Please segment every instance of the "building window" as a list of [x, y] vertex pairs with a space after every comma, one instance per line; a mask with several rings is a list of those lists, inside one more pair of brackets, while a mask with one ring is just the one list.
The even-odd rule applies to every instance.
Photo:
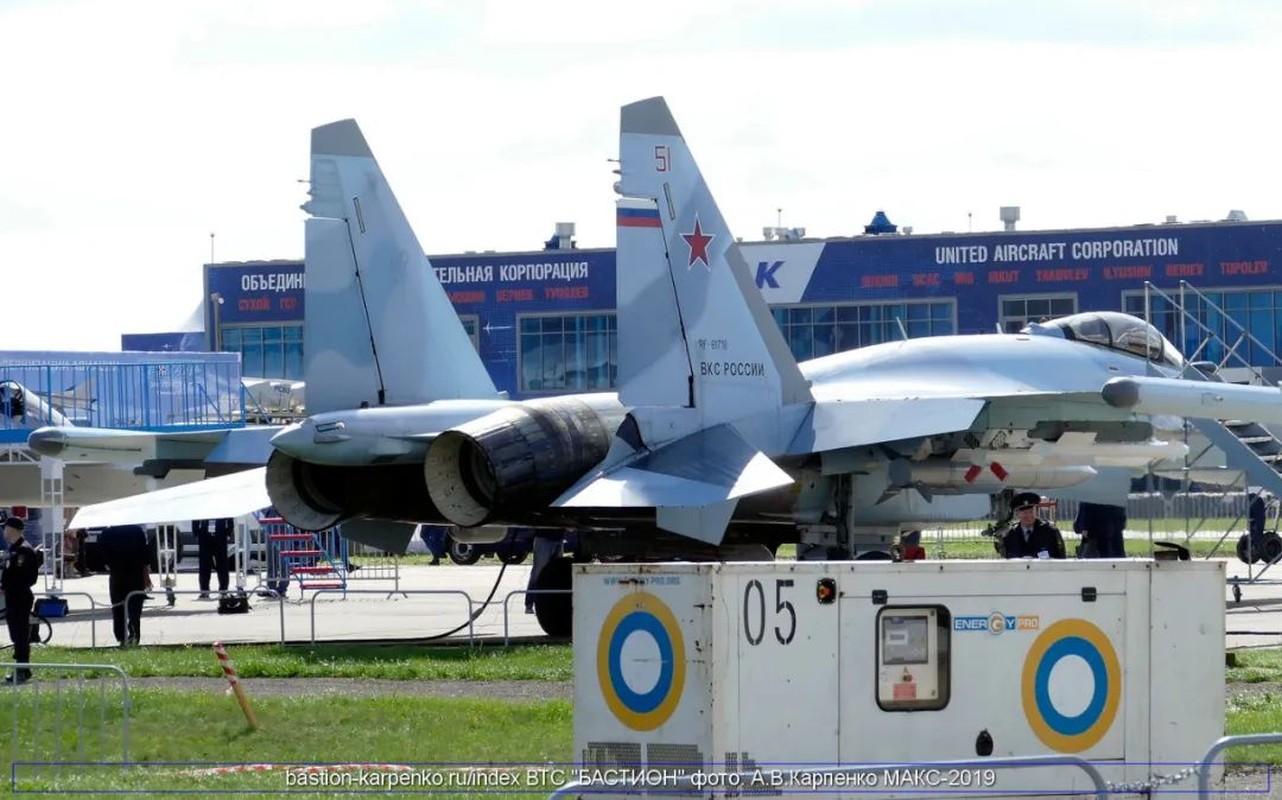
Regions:
[[241, 356], [241, 374], [246, 377], [279, 378], [294, 380], [303, 380], [302, 324], [289, 325], [224, 327], [220, 332], [221, 350], [225, 352], [239, 352]]
[[615, 314], [526, 316], [518, 317], [520, 339], [519, 356], [520, 388], [522, 392], [562, 392], [606, 390], [614, 387], [617, 375], [617, 330]]
[[[1248, 366], [1269, 367], [1278, 365], [1277, 353], [1282, 345], [1282, 287], [1186, 292], [1183, 301], [1191, 319], [1184, 319], [1176, 304], [1155, 293], [1149, 295], [1149, 321], [1187, 357], [1193, 360], [1214, 362], [1228, 368]], [[1123, 311], [1145, 319], [1145, 296], [1141, 290], [1123, 293]], [[1162, 290], [1172, 298], [1179, 298], [1178, 289]]]
[[1077, 293], [1064, 294], [1009, 296], [999, 298], [1001, 330], [1008, 333], [1016, 333], [1032, 322], [1042, 322], [1077, 313]]
[[479, 316], [475, 314], [458, 315], [464, 328], [472, 343], [474, 348], [479, 352]]
[[303, 327], [299, 325], [291, 325], [283, 327], [284, 365], [284, 377], [293, 380], [302, 380], [304, 375], [303, 368]]
[[873, 344], [901, 339], [954, 334], [956, 330], [955, 299], [892, 303], [865, 303], [813, 306], [782, 306], [773, 308], [772, 313], [794, 357], [802, 361]]

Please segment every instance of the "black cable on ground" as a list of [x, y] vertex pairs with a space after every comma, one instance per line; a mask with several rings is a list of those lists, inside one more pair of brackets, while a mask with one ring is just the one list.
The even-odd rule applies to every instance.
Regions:
[[415, 641], [432, 641], [448, 637], [457, 633], [475, 621], [480, 615], [489, 605], [498, 589], [507, 566], [507, 562], [503, 562], [500, 571], [492, 588], [485, 600], [476, 611], [472, 614], [470, 618], [455, 628], [446, 632], [418, 639]]

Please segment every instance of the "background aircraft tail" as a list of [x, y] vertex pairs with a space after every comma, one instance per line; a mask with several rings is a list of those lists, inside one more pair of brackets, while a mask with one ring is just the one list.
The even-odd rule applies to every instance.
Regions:
[[346, 119], [312, 129], [310, 199], [302, 208], [312, 216], [305, 223], [305, 275], [304, 368], [308, 414], [376, 406], [422, 404], [438, 399], [496, 397], [497, 391], [354, 119]]
[[[620, 318], [620, 398], [625, 405], [679, 405], [698, 408], [701, 423], [706, 426], [810, 399], [809, 388], [789, 350], [663, 97], [655, 97], [623, 106], [621, 116], [619, 192], [627, 198], [641, 198], [650, 204], [620, 203], [617, 260]], [[624, 307], [645, 309], [624, 323]]]

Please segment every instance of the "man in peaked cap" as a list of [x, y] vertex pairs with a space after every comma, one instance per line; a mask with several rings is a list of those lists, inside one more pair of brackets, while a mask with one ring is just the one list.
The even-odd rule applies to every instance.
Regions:
[[1022, 492], [1014, 496], [1013, 504], [1017, 519], [1003, 538], [1003, 551], [1006, 558], [1045, 558], [1062, 559], [1066, 558], [1065, 545], [1060, 531], [1053, 525], [1037, 516], [1037, 506], [1041, 499], [1038, 494], [1031, 492]]
[[24, 538], [24, 521], [17, 517], [8, 517], [3, 524], [4, 537], [7, 544], [7, 557], [3, 573], [0, 577], [0, 587], [3, 591], [6, 619], [13, 650], [14, 662], [19, 666], [3, 680], [7, 685], [24, 683], [31, 678], [30, 661], [30, 617], [34, 600], [33, 587], [38, 580], [42, 557]]

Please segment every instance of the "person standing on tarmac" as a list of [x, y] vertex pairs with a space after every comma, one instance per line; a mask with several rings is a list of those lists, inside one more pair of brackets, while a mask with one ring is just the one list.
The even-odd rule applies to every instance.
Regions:
[[6, 565], [0, 580], [5, 602], [5, 612], [16, 669], [3, 680], [7, 684], [21, 684], [30, 680], [32, 673], [29, 667], [30, 659], [31, 613], [34, 600], [33, 587], [37, 581], [42, 558], [24, 539], [24, 522], [21, 518], [11, 517], [4, 521], [4, 535], [8, 545]]
[[1003, 537], [1003, 554], [1006, 559], [1021, 558], [1039, 558], [1066, 559], [1066, 552], [1063, 538], [1058, 528], [1037, 516], [1037, 506], [1041, 499], [1038, 494], [1031, 492], [1022, 492], [1014, 496], [1013, 503], [1017, 516], [1017, 520]]
[[40, 578], [41, 557], [23, 536], [24, 524], [18, 517], [11, 517], [4, 520], [4, 538], [9, 544], [8, 559], [5, 563], [4, 573], [0, 575], [0, 587], [4, 588], [5, 622], [9, 622], [9, 641], [13, 641], [13, 661], [19, 666], [3, 680], [6, 684], [25, 683], [31, 679], [31, 668], [22, 665], [31, 663], [31, 605], [37, 600], [31, 589]]
[[107, 527], [99, 538], [99, 545], [109, 572], [109, 590], [112, 607], [113, 629], [116, 640], [122, 647], [139, 645], [141, 613], [144, 597], [141, 592], [152, 588], [149, 546], [144, 528], [136, 525]]
[[220, 596], [228, 591], [229, 579], [228, 541], [234, 529], [234, 520], [230, 518], [212, 520], [192, 520], [192, 531], [198, 543], [198, 580], [201, 600], [209, 598], [211, 571], [217, 573]]

